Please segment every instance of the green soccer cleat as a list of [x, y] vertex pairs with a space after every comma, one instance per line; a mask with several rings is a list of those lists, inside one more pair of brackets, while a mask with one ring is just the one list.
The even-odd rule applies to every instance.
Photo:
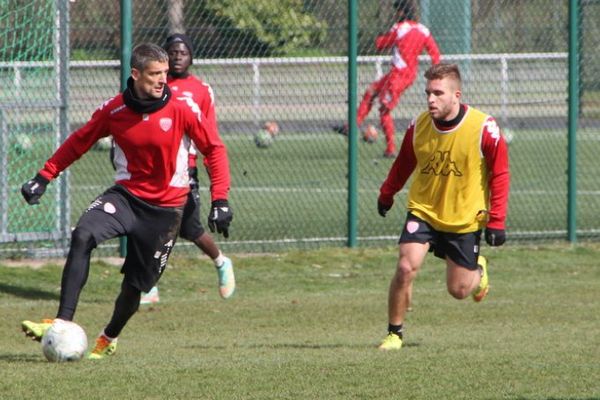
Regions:
[[217, 268], [219, 291], [220, 296], [224, 299], [230, 298], [233, 294], [235, 290], [236, 285], [235, 280], [232, 261], [228, 257], [224, 257], [224, 263], [219, 267]]
[[472, 294], [473, 300], [476, 302], [481, 302], [485, 298], [489, 291], [489, 280], [487, 268], [487, 261], [485, 257], [479, 255], [478, 260], [478, 266], [480, 266], [482, 271], [479, 285], [476, 290]]
[[379, 350], [385, 350], [383, 351], [394, 350], [400, 350], [403, 342], [399, 335], [396, 334], [392, 332], [389, 332], [385, 339], [382, 342], [378, 347]]
[[94, 360], [101, 359], [105, 358], [107, 356], [111, 356], [116, 352], [117, 344], [117, 340], [116, 338], [112, 340], [108, 339], [104, 334], [100, 334], [100, 336], [96, 339], [96, 343], [94, 348], [90, 354], [88, 355], [88, 359]]
[[140, 298], [140, 305], [146, 305], [159, 303], [160, 300], [159, 295], [158, 286], [153, 286], [150, 291], [146, 293], [142, 293], [141, 297]]
[[43, 319], [42, 322], [38, 323], [26, 320], [21, 322], [21, 326], [24, 333], [33, 340], [41, 342], [42, 338], [47, 330], [52, 326], [53, 320], [51, 319]]

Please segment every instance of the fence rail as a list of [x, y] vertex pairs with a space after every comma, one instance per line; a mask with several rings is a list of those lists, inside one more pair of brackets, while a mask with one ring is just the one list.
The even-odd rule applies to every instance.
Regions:
[[[345, 99], [347, 57], [303, 57], [299, 58], [258, 58], [194, 59], [194, 70], [212, 84], [217, 94], [217, 112], [221, 121], [252, 121], [256, 124], [265, 119], [292, 120], [314, 119], [316, 110], [323, 111], [338, 118], [346, 112]], [[566, 116], [567, 53], [534, 53], [512, 54], [501, 53], [497, 54], [461, 54], [444, 56], [443, 60], [460, 63], [464, 73], [466, 98], [479, 105], [484, 106], [506, 124], [511, 116]], [[96, 61], [70, 61], [69, 68], [71, 75], [70, 94], [72, 99], [70, 121], [76, 124], [86, 121], [92, 110], [118, 89], [118, 72], [120, 65], [119, 60], [100, 60]], [[17, 91], [27, 90], [26, 69], [54, 68], [54, 62], [20, 62], [0, 62], [0, 73], [12, 70], [12, 82]], [[358, 61], [360, 72], [359, 78], [363, 86], [372, 79], [383, 74], [389, 63], [389, 56], [359, 56]], [[422, 104], [418, 92], [422, 87], [422, 77], [404, 96], [403, 103], [406, 118], [419, 110]], [[25, 107], [37, 107], [29, 102], [27, 105], [2, 101], [0, 108]], [[543, 74], [532, 74], [533, 66], [528, 67], [528, 63], [544, 63]], [[92, 82], [84, 78], [76, 78], [80, 74], [92, 73], [104, 77]], [[311, 89], [306, 93], [293, 91], [299, 84]], [[427, 57], [421, 56], [420, 61], [424, 66], [430, 61]], [[298, 67], [310, 68], [300, 75], [296, 72]], [[239, 72], [236, 78], [232, 78], [231, 68]], [[536, 87], [533, 91], [523, 92], [527, 87]], [[539, 105], [552, 105], [541, 110]], [[544, 85], [544, 90], [539, 90], [539, 85]], [[287, 82], [290, 87], [281, 86]], [[41, 101], [40, 105], [50, 105]], [[94, 90], [89, 89], [93, 83]]]

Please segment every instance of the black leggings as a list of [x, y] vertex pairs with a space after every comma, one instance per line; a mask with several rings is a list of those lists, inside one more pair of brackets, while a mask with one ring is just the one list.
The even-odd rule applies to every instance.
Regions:
[[112, 338], [118, 337], [130, 318], [136, 313], [139, 308], [139, 304], [141, 296], [141, 291], [128, 283], [123, 279], [121, 286], [121, 291], [115, 302], [115, 306], [112, 318], [104, 331], [106, 335]]
[[90, 258], [92, 250], [96, 247], [96, 242], [91, 232], [85, 228], [79, 227], [72, 232], [71, 245], [64, 269], [62, 274], [60, 303], [57, 315], [58, 318], [70, 321], [73, 319], [81, 291], [88, 278], [90, 266]]
[[182, 207], [158, 207], [145, 202], [131, 195], [124, 188], [113, 186], [95, 199], [80, 219], [71, 236], [71, 244], [61, 281], [61, 296], [57, 317], [66, 320], [73, 320], [81, 291], [88, 280], [91, 252], [101, 243], [109, 239], [126, 235], [128, 239], [127, 255], [121, 271], [124, 275], [120, 293], [116, 300], [112, 319], [104, 331], [108, 336], [117, 337], [127, 322], [137, 312], [142, 289], [148, 291], [158, 281], [165, 267], [176, 238], [182, 215]]
[[[72, 236], [71, 246], [65, 267], [63, 271], [62, 282], [61, 298], [57, 317], [65, 320], [72, 320], [74, 316], [80, 293], [88, 278], [90, 265], [90, 255], [92, 250], [96, 247], [96, 243], [91, 233], [84, 228], [79, 227], [73, 231]], [[115, 302], [115, 307], [111, 320], [105, 329], [105, 334], [114, 338], [118, 336], [130, 318], [137, 312], [141, 295], [141, 291], [128, 283], [123, 279], [121, 286], [121, 291]]]

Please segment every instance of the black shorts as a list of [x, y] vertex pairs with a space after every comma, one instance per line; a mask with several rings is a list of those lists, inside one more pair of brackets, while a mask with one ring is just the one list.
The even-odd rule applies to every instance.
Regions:
[[107, 190], [93, 201], [78, 222], [77, 227], [81, 227], [92, 233], [97, 245], [109, 239], [125, 235], [127, 239], [127, 254], [121, 271], [124, 275], [124, 280], [141, 291], [147, 292], [156, 284], [166, 267], [168, 258], [175, 243], [182, 216], [182, 207], [161, 207], [150, 204], [132, 195], [123, 187], [116, 185]]
[[194, 241], [199, 237], [204, 234], [205, 230], [200, 220], [200, 196], [197, 190], [191, 190], [188, 195], [186, 203], [184, 208], [180, 231], [180, 236], [185, 239], [190, 241]]
[[479, 254], [479, 246], [481, 235], [481, 230], [465, 233], [453, 233], [437, 231], [427, 222], [415, 216], [409, 212], [400, 238], [398, 243], [408, 243], [412, 242], [423, 243], [429, 243], [430, 247], [429, 251], [434, 253], [435, 256], [443, 259], [450, 258], [453, 262], [470, 270], [474, 270], [478, 268], [477, 261]]

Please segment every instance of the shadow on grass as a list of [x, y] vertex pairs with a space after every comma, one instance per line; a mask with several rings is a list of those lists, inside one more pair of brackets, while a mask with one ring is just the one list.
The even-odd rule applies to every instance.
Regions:
[[59, 295], [55, 293], [46, 291], [40, 290], [36, 288], [28, 287], [21, 287], [4, 284], [0, 283], [0, 293], [4, 293], [27, 299], [40, 300], [59, 300]]
[[43, 362], [45, 363], [49, 362], [43, 356], [40, 347], [40, 355], [36, 355], [19, 353], [0, 353], [0, 361], [9, 362], [30, 362], [39, 363]]

